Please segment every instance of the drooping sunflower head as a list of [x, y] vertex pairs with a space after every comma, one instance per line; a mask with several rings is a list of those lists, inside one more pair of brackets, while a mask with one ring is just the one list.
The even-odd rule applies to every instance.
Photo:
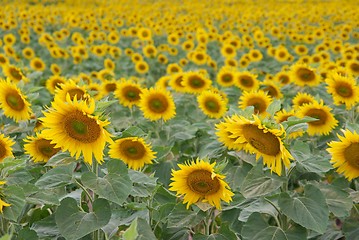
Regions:
[[76, 95], [72, 101], [68, 93], [66, 101], [63, 101], [59, 98], [55, 98], [50, 109], [44, 113], [45, 117], [40, 118], [45, 128], [42, 132], [44, 138], [51, 140], [51, 144], [55, 144], [54, 148], [60, 148], [64, 151], [69, 151], [72, 156], [76, 155], [76, 159], [78, 159], [82, 152], [85, 162], [91, 165], [92, 163], [92, 154], [100, 164], [103, 160], [103, 152], [106, 142], [112, 142], [111, 136], [104, 127], [110, 123], [105, 120], [100, 120], [99, 117], [93, 114], [95, 110], [95, 100], [85, 101], [82, 100], [78, 101]]
[[309, 122], [308, 123], [308, 129], [307, 131], [309, 135], [327, 135], [338, 125], [338, 121], [336, 120], [334, 116], [331, 112], [331, 108], [325, 105], [324, 104], [322, 100], [319, 104], [319, 102], [309, 103], [311, 104], [306, 104], [299, 108], [298, 115], [299, 117], [303, 117], [307, 116], [309, 117], [316, 118], [317, 120]]
[[61, 84], [65, 84], [66, 83], [66, 79], [63, 77], [57, 75], [53, 75], [48, 79], [46, 81], [46, 87], [49, 91], [50, 93], [55, 94], [55, 90], [58, 88], [61, 88]]
[[140, 100], [140, 95], [142, 92], [142, 88], [139, 83], [134, 83], [131, 81], [123, 81], [119, 83], [118, 83], [116, 91], [114, 93], [115, 97], [119, 99], [120, 103], [125, 106], [130, 107], [134, 105], [138, 105]]
[[243, 71], [245, 72], [237, 72], [235, 76], [235, 79], [234, 84], [239, 88], [245, 91], [252, 91], [257, 90], [259, 86], [259, 82], [257, 78], [257, 75], [255, 75], [248, 71]]
[[176, 109], [174, 101], [172, 96], [170, 92], [162, 88], [151, 88], [149, 89], [144, 89], [140, 95], [140, 99], [139, 106], [144, 115], [144, 117], [153, 121], [158, 120], [162, 118], [165, 122], [166, 121], [174, 117], [176, 113], [175, 111]]
[[239, 151], [243, 149], [244, 145], [237, 142], [237, 140], [239, 136], [236, 132], [233, 131], [233, 126], [235, 129], [236, 122], [241, 121], [241, 117], [237, 116], [238, 115], [234, 115], [230, 117], [225, 117], [224, 121], [221, 122], [215, 125], [217, 131], [216, 132], [217, 137], [219, 142], [223, 143], [225, 147], [226, 147], [230, 150], [237, 150]]
[[294, 83], [299, 86], [316, 86], [320, 84], [321, 80], [320, 75], [317, 74], [315, 69], [312, 68], [305, 64], [301, 63], [297, 63], [292, 66], [290, 75]]
[[4, 158], [11, 156], [13, 156], [12, 152], [12, 148], [11, 147], [16, 143], [13, 140], [8, 137], [4, 137], [6, 136], [4, 134], [0, 134], [0, 162], [2, 162]]
[[17, 122], [23, 120], [29, 120], [31, 115], [32, 115], [32, 111], [30, 107], [31, 105], [26, 99], [26, 97], [17, 86], [9, 81], [0, 80], [0, 109], [3, 109], [4, 115], [15, 120]]
[[186, 92], [196, 94], [198, 94], [202, 92], [210, 87], [212, 83], [205, 75], [199, 72], [187, 72], [183, 74], [182, 84], [184, 87]]
[[170, 191], [176, 191], [178, 196], [184, 196], [183, 202], [187, 204], [187, 210], [190, 205], [199, 202], [206, 202], [220, 210], [221, 208], [221, 200], [222, 200], [228, 203], [232, 200], [233, 193], [228, 185], [224, 180], [225, 176], [217, 173], [214, 171], [215, 163], [209, 164], [211, 163], [198, 159], [195, 161], [189, 162], [185, 164], [178, 164], [180, 170], [172, 170], [172, 176], [170, 186]]
[[68, 80], [64, 83], [59, 83], [59, 85], [55, 90], [55, 98], [56, 98], [62, 101], [66, 101], [68, 95], [70, 96], [70, 100], [73, 101], [76, 96], [77, 101], [78, 100], [87, 100], [89, 97], [88, 92], [87, 94], [86, 87], [84, 86], [79, 86], [71, 79], [69, 80]]
[[355, 178], [359, 177], [359, 134], [354, 131], [354, 132], [347, 130], [343, 130], [344, 136], [337, 135], [340, 141], [333, 141], [327, 144], [330, 147], [326, 150], [331, 154], [332, 158], [331, 157], [331, 162], [334, 168], [337, 168], [336, 171], [342, 174], [350, 181]]
[[5, 65], [3, 68], [4, 75], [11, 80], [11, 81], [16, 83], [22, 80], [22, 81], [26, 82], [30, 81], [28, 79], [23, 73], [20, 69], [12, 65], [8, 64], [9, 65]]
[[317, 102], [313, 96], [307, 93], [302, 92], [298, 92], [294, 98], [292, 100], [294, 110], [295, 109], [297, 109], [306, 104], [310, 104], [316, 102]]
[[44, 136], [43, 137], [41, 133], [36, 136], [37, 137], [29, 136], [24, 140], [25, 142], [24, 147], [25, 153], [30, 155], [34, 162], [46, 162], [54, 155], [61, 150], [60, 148], [56, 148], [55, 146], [56, 145], [51, 143], [51, 140], [45, 139]]
[[261, 83], [262, 87], [262, 89], [264, 92], [268, 92], [266, 93], [273, 98], [279, 99], [283, 98], [283, 94], [281, 92], [279, 84], [276, 84], [276, 82], [270, 80], [266, 80]]
[[220, 94], [210, 90], [206, 91], [203, 91], [199, 96], [198, 94], [197, 100], [199, 107], [205, 115], [206, 115], [211, 118], [221, 118], [226, 113], [227, 109], [226, 102]]
[[235, 81], [235, 77], [236, 73], [235, 69], [231, 67], [222, 67], [219, 71], [217, 75], [216, 81], [217, 79], [218, 84], [224, 87], [229, 87], [233, 85]]
[[272, 101], [272, 98], [266, 93], [262, 90], [256, 90], [258, 91], [244, 92], [243, 91], [243, 95], [240, 97], [239, 102], [239, 107], [243, 109], [244, 109], [249, 106], [253, 106], [254, 108], [255, 113], [264, 116], [267, 114], [266, 110]]
[[117, 140], [113, 143], [110, 146], [109, 154], [111, 158], [119, 159], [126, 163], [130, 169], [138, 170], [140, 169], [146, 164], [152, 164], [152, 161], [155, 157], [156, 152], [153, 152], [150, 145], [145, 142], [143, 138], [135, 137], [128, 137], [126, 138], [122, 138]]
[[183, 80], [184, 74], [183, 72], [181, 72], [171, 75], [171, 79], [169, 81], [169, 85], [174, 91], [179, 92], [185, 92], [185, 88], [186, 89], [183, 84]]
[[328, 93], [330, 93], [333, 97], [334, 104], [339, 105], [344, 103], [346, 105], [346, 109], [348, 110], [352, 108], [355, 104], [359, 102], [359, 87], [356, 83], [356, 81], [354, 77], [344, 76], [337, 74], [331, 74], [329, 78], [326, 79], [326, 83], [328, 84], [327, 89]]

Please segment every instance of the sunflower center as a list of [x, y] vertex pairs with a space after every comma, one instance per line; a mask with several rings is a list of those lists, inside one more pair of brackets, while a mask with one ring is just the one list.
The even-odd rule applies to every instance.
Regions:
[[252, 87], [254, 84], [253, 79], [249, 76], [242, 76], [240, 79], [241, 86], [242, 85], [248, 87]]
[[279, 78], [281, 83], [285, 84], [289, 83], [289, 77], [287, 76], [282, 76]]
[[11, 68], [10, 71], [11, 76], [15, 79], [19, 81], [22, 80], [22, 76], [20, 72], [16, 69], [15, 68]]
[[268, 92], [268, 96], [269, 95], [276, 98], [276, 96], [277, 98], [279, 94], [276, 88], [272, 86], [268, 86], [262, 90], [264, 90], [264, 91]]
[[227, 83], [232, 81], [233, 78], [232, 77], [230, 74], [226, 74], [222, 76], [222, 80], [223, 82], [227, 82]]
[[6, 155], [6, 149], [4, 145], [3, 144], [5, 143], [0, 142], [0, 160], [4, 158]]
[[61, 148], [55, 148], [55, 144], [51, 144], [50, 142], [52, 141], [44, 139], [40, 139], [36, 141], [36, 146], [37, 150], [47, 157], [49, 157], [49, 158], [56, 154], [60, 149]]
[[162, 113], [166, 111], [168, 107], [168, 103], [166, 98], [163, 96], [157, 96], [153, 98], [149, 101], [149, 107], [151, 110], [152, 111], [156, 113]]
[[194, 88], [199, 88], [203, 87], [204, 83], [205, 82], [201, 79], [196, 77], [191, 79], [190, 80], [190, 85]]
[[43, 66], [41, 62], [37, 61], [34, 63], [34, 65], [36, 69], [41, 69]]
[[219, 111], [220, 106], [219, 106], [218, 102], [213, 99], [210, 99], [206, 101], [205, 104], [206, 107], [208, 111], [213, 112], [214, 112], [218, 113]]
[[257, 126], [250, 124], [248, 124], [243, 127], [243, 134], [248, 143], [261, 153], [272, 156], [275, 156], [280, 153], [280, 143], [277, 137], [273, 134], [269, 132], [263, 132], [263, 130], [258, 128]]
[[324, 125], [326, 123], [327, 117], [327, 113], [320, 109], [310, 109], [306, 114], [306, 116], [312, 117], [317, 119], [319, 119], [311, 122], [308, 122], [309, 125], [316, 125], [314, 126]]
[[343, 97], [351, 97], [353, 95], [353, 91], [352, 90], [349, 86], [339, 85], [336, 89], [337, 94]]
[[66, 132], [70, 137], [79, 141], [83, 143], [91, 143], [95, 141], [99, 138], [101, 133], [101, 129], [96, 120], [86, 115], [79, 111], [78, 111], [71, 113], [65, 117], [64, 122], [64, 128]]
[[297, 74], [301, 80], [302, 81], [306, 82], [310, 82], [314, 80], [315, 79], [315, 75], [314, 72], [306, 68], [300, 68], [297, 70]]
[[111, 92], [115, 91], [117, 87], [116, 83], [109, 83], [104, 87], [106, 87], [106, 91]]
[[350, 67], [352, 71], [357, 73], [358, 71], [359, 73], [359, 64], [357, 63], [352, 63], [350, 66]]
[[190, 189], [195, 192], [202, 195], [212, 194], [218, 192], [220, 189], [220, 183], [219, 181], [216, 177], [212, 179], [211, 176], [211, 172], [204, 170], [196, 170], [189, 174], [187, 179], [187, 183]]
[[129, 140], [124, 140], [120, 145], [120, 149], [127, 157], [132, 159], [135, 160], [142, 159], [144, 156], [146, 152], [146, 150], [144, 146], [140, 142]]
[[13, 92], [6, 95], [6, 101], [9, 106], [14, 110], [19, 111], [23, 110], [25, 106], [25, 104], [23, 100], [19, 94], [15, 92]]
[[267, 106], [264, 100], [263, 99], [254, 97], [254, 98], [249, 99], [248, 104], [247, 102], [247, 106], [253, 106], [254, 108], [254, 110], [256, 114], [260, 114], [264, 112], [265, 112], [265, 111], [267, 107]]
[[76, 89], [70, 89], [68, 92], [69, 96], [70, 94], [70, 98], [73, 102], [75, 95], [77, 98], [77, 100], [82, 99], [84, 96], [85, 92], [83, 90], [75, 88]]
[[359, 168], [359, 143], [357, 142], [353, 143], [352, 143], [346, 149], [345, 147], [344, 153], [344, 157], [347, 162], [352, 166]]

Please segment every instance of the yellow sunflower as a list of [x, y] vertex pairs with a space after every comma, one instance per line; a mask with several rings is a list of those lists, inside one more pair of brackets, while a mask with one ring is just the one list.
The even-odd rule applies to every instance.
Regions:
[[315, 69], [312, 68], [305, 64], [301, 63], [296, 63], [298, 64], [294, 64], [291, 68], [290, 76], [292, 80], [296, 85], [301, 86], [316, 86], [320, 84], [321, 80], [320, 75], [317, 74]]
[[276, 84], [276, 82], [269, 80], [265, 80], [260, 84], [264, 87], [261, 89], [265, 92], [267, 92], [267, 94], [273, 98], [279, 99], [283, 98], [283, 94], [281, 92], [279, 84]]
[[[295, 112], [294, 109], [290, 110], [291, 111], [287, 111], [284, 109], [281, 110], [276, 112], [274, 118], [275, 119], [277, 123], [281, 123], [285, 121], [290, 117], [295, 116]], [[293, 139], [301, 136], [304, 135], [304, 131], [300, 130], [299, 131], [291, 132], [288, 136], [289, 139]]]
[[248, 71], [243, 71], [245, 72], [237, 72], [235, 76], [235, 79], [234, 84], [239, 88], [245, 91], [250, 91], [257, 90], [259, 86], [259, 82], [256, 75], [253, 74]]
[[115, 80], [107, 80], [103, 81], [101, 85], [102, 89], [101, 88], [102, 95], [106, 96], [113, 92], [115, 92], [117, 88], [118, 82]]
[[318, 119], [314, 121], [308, 122], [308, 129], [307, 131], [309, 135], [327, 135], [338, 125], [338, 121], [335, 118], [331, 112], [331, 108], [327, 106], [324, 105], [323, 100], [319, 103], [317, 102], [306, 104], [299, 108], [298, 113], [298, 117], [303, 117], [307, 116]]
[[237, 140], [239, 136], [232, 133], [230, 129], [232, 129], [232, 127], [235, 127], [237, 123], [241, 121], [241, 120], [238, 115], [234, 115], [230, 117], [225, 117], [224, 122], [221, 122], [215, 125], [217, 131], [216, 132], [217, 138], [218, 136], [218, 141], [220, 142], [230, 150], [235, 150], [239, 151], [243, 149], [244, 145], [245, 144], [238, 144]]
[[55, 90], [58, 88], [61, 88], [61, 84], [65, 84], [66, 83], [66, 79], [63, 77], [56, 75], [52, 75], [54, 76], [48, 77], [50, 78], [46, 80], [46, 87], [49, 91], [50, 93], [55, 94]]
[[3, 67], [10, 64], [10, 62], [8, 58], [4, 54], [0, 53], [0, 66]]
[[281, 125], [281, 129], [271, 129], [262, 124], [261, 120], [255, 115], [253, 115], [253, 120], [249, 120], [242, 116], [239, 116], [237, 121], [228, 128], [228, 130], [236, 139], [235, 143], [239, 144], [238, 148], [241, 148], [246, 151], [252, 153], [256, 154], [257, 161], [261, 156], [265, 165], [266, 165], [273, 171], [279, 175], [281, 175], [282, 171], [282, 162], [285, 167], [289, 168], [290, 164], [290, 159], [294, 159], [293, 158], [290, 153], [285, 147], [283, 143], [283, 139], [285, 135], [285, 131]]
[[134, 83], [131, 81], [122, 81], [117, 85], [117, 89], [114, 93], [114, 95], [119, 101], [123, 106], [131, 107], [134, 105], [138, 105], [140, 100], [140, 95], [142, 92], [142, 88], [138, 83]]
[[[3, 208], [6, 207], [11, 206], [11, 204], [9, 204], [4, 201], [2, 200], [4, 199], [0, 199], [0, 213], [3, 213]], [[0, 185], [4, 185], [6, 182], [7, 181], [0, 181]], [[2, 197], [4, 197], [2, 193], [1, 196]]]
[[183, 84], [183, 80], [184, 74], [183, 72], [179, 72], [179, 73], [174, 74], [170, 76], [170, 79], [168, 83], [169, 85], [174, 91], [179, 92], [185, 92], [186, 90], [186, 89]]
[[229, 87], [233, 85], [235, 81], [235, 78], [236, 72], [234, 68], [226, 66], [225, 66], [221, 68], [218, 73], [217, 76], [216, 81], [217, 79], [218, 84], [224, 87]]
[[338, 169], [336, 171], [342, 174], [350, 181], [355, 178], [359, 177], [359, 135], [356, 131], [352, 132], [348, 130], [343, 130], [344, 136], [337, 135], [340, 141], [332, 141], [327, 145], [331, 148], [327, 148], [327, 151], [332, 155], [331, 162], [333, 167]]
[[30, 81], [28, 79], [23, 73], [20, 69], [12, 65], [5, 65], [3, 68], [3, 72], [5, 76], [9, 78], [10, 80], [14, 82], [18, 82], [22, 80], [25, 82], [26, 82]]
[[41, 58], [36, 57], [32, 59], [31, 58], [30, 65], [30, 66], [33, 70], [38, 71], [44, 71], [46, 69], [46, 65], [45, 64]]
[[184, 196], [183, 203], [187, 203], [187, 210], [190, 205], [199, 202], [206, 202], [220, 210], [221, 208], [221, 200], [222, 200], [228, 203], [231, 201], [234, 194], [230, 189], [229, 185], [224, 180], [225, 176], [215, 172], [215, 163], [210, 164], [209, 162], [197, 159], [196, 161], [188, 162], [185, 164], [178, 164], [180, 170], [172, 170], [172, 176], [169, 190], [177, 192], [177, 196]]
[[4, 115], [15, 120], [17, 122], [21, 120], [29, 120], [31, 115], [32, 115], [32, 111], [30, 107], [31, 105], [26, 99], [26, 97], [15, 84], [11, 83], [10, 81], [0, 80], [0, 109], [3, 109]]
[[181, 83], [184, 87], [186, 92], [195, 94], [199, 94], [210, 87], [212, 83], [210, 79], [209, 79], [203, 74], [199, 72], [195, 72], [189, 71], [191, 72], [186, 72], [183, 74], [183, 78]]
[[8, 137], [5, 137], [4, 134], [0, 134], [0, 162], [2, 162], [4, 158], [11, 156], [13, 156], [12, 152], [12, 148], [11, 147], [16, 143], [13, 140]]
[[85, 86], [87, 86], [86, 88], [90, 96], [94, 98], [95, 100], [99, 100], [102, 99], [103, 96], [102, 87], [100, 84], [96, 83], [91, 83]]
[[29, 136], [24, 140], [25, 142], [24, 147], [25, 153], [30, 155], [34, 162], [46, 162], [54, 155], [61, 150], [61, 148], [57, 148], [56, 149], [55, 144], [51, 144], [51, 140], [45, 139], [43, 135], [38, 133], [36, 137], [30, 136]]
[[75, 82], [74, 80], [70, 79], [64, 83], [60, 83], [58, 87], [55, 90], [55, 98], [57, 98], [62, 101], [66, 101], [68, 95], [70, 96], [70, 100], [74, 100], [74, 99], [76, 95], [76, 99], [81, 100], [79, 99], [85, 100], [89, 97], [87, 93], [86, 88], [85, 86], [78, 86]]
[[140, 169], [146, 164], [152, 164], [152, 161], [155, 157], [156, 152], [152, 152], [151, 146], [146, 143], [143, 138], [135, 137], [126, 137], [128, 138], [117, 139], [114, 143], [110, 144], [109, 149], [110, 147], [109, 153], [110, 157], [116, 159], [120, 159], [127, 164], [129, 168], [136, 170]]
[[294, 98], [292, 100], [294, 110], [295, 109], [297, 109], [302, 106], [306, 104], [310, 104], [316, 102], [315, 97], [307, 93], [302, 92], [298, 92]]
[[329, 78], [326, 79], [326, 83], [328, 84], [327, 88], [327, 92], [331, 94], [332, 94], [333, 98], [334, 104], [339, 105], [343, 103], [346, 105], [346, 109], [348, 110], [352, 108], [355, 104], [359, 102], [359, 88], [354, 77], [344, 76], [337, 74], [331, 74]]
[[240, 108], [244, 109], [248, 107], [249, 106], [253, 106], [254, 108], [254, 112], [257, 114], [264, 116], [267, 114], [266, 110], [272, 101], [272, 99], [268, 94], [261, 90], [256, 90], [258, 91], [244, 92], [243, 91], [243, 95], [240, 98], [238, 103]]
[[152, 88], [148, 89], [144, 89], [140, 95], [140, 99], [139, 106], [144, 115], [144, 117], [153, 121], [158, 120], [162, 118], [165, 122], [166, 121], [174, 117], [176, 113], [176, 109], [174, 101], [172, 96], [170, 92], [162, 88]]
[[143, 61], [138, 61], [137, 63], [136, 61], [135, 68], [136, 72], [141, 73], [139, 74], [144, 74], [148, 72], [149, 70], [149, 66], [147, 62]]
[[226, 103], [223, 99], [221, 95], [210, 90], [206, 91], [203, 91], [197, 98], [198, 105], [204, 114], [211, 118], [221, 118], [226, 113], [227, 109]]
[[274, 77], [274, 80], [278, 82], [282, 85], [286, 85], [290, 83], [291, 81], [290, 74], [286, 71], [282, 71], [278, 72]]
[[93, 114], [95, 110], [95, 103], [93, 98], [86, 102], [84, 101], [77, 101], [76, 95], [72, 101], [69, 94], [68, 94], [65, 101], [58, 99], [52, 102], [52, 106], [48, 111], [44, 112], [45, 117], [40, 118], [45, 128], [42, 132], [44, 138], [51, 140], [51, 144], [55, 144], [54, 148], [60, 148], [65, 151], [68, 150], [72, 156], [76, 155], [77, 160], [82, 152], [85, 162], [91, 165], [92, 163], [92, 156], [93, 154], [98, 163], [103, 163], [103, 152], [106, 142], [112, 142], [111, 135], [103, 128], [111, 123], [106, 120], [101, 120]]

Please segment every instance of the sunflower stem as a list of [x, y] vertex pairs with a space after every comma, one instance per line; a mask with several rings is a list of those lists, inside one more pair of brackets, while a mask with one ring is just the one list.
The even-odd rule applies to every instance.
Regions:
[[91, 195], [87, 190], [79, 181], [75, 179], [75, 183], [84, 191], [86, 195], [89, 199], [92, 203], [93, 201], [93, 199]]
[[[282, 185], [281, 190], [281, 192], [286, 192], [288, 191], [288, 187], [289, 175], [290, 171], [287, 172], [285, 167], [283, 163], [282, 168], [282, 172], [283, 172], [285, 176], [285, 180]], [[288, 226], [288, 220], [286, 215], [280, 212], [279, 213], [279, 218], [281, 223], [281, 227], [284, 231], [287, 230]], [[277, 210], [279, 211], [278, 208]]]
[[205, 235], [209, 236], [211, 233], [211, 229], [213, 222], [212, 216], [214, 212], [214, 208], [212, 207], [208, 212], [207, 210], [207, 215], [205, 221]]
[[[98, 166], [98, 162], [95, 160], [93, 160], [92, 168], [92, 172], [96, 175], [97, 178], [98, 176], [98, 172], [99, 174], [98, 168], [99, 170]], [[101, 239], [101, 234], [100, 230], [95, 230], [93, 233], [93, 240], [97, 240]], [[94, 191], [93, 193], [93, 198], [92, 204], [93, 206], [93, 202], [98, 198], [98, 196]]]

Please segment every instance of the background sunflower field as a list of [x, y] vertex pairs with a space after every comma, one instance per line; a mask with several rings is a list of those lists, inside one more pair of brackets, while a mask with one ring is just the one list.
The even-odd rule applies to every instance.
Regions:
[[318, 0], [256, 1], [212, 0], [208, 1], [92, 0], [6, 0], [1, 2], [0, 19], [0, 240], [19, 239], [31, 240], [40, 239], [146, 239], [187, 240], [227, 239], [326, 240], [359, 239], [359, 24], [358, 1]]

